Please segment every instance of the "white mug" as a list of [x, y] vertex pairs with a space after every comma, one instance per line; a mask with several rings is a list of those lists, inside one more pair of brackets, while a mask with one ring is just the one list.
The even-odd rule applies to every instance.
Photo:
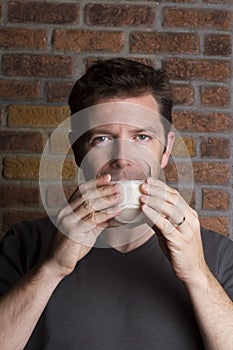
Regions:
[[115, 219], [118, 222], [124, 224], [134, 224], [140, 222], [142, 219], [143, 214], [140, 209], [141, 205], [140, 198], [142, 195], [139, 188], [142, 183], [145, 181], [141, 180], [119, 180], [121, 181], [116, 181], [113, 183], [118, 183], [121, 185], [123, 196], [123, 200], [119, 205], [122, 209], [120, 215], [116, 216]]

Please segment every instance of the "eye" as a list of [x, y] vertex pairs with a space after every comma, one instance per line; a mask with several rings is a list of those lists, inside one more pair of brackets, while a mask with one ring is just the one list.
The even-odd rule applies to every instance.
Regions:
[[102, 136], [94, 137], [94, 138], [90, 140], [91, 145], [96, 146], [96, 145], [105, 144], [111, 141], [111, 140], [110, 136], [100, 135]]
[[135, 138], [137, 141], [147, 141], [151, 140], [151, 136], [144, 134], [138, 134], [140, 135], [136, 135]]

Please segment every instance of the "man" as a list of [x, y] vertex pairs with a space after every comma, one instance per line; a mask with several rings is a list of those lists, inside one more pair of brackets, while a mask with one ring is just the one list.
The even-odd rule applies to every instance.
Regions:
[[[75, 85], [69, 99], [72, 116], [72, 134], [76, 135], [77, 127], [84, 128], [73, 146], [76, 162], [83, 169], [86, 181], [79, 185], [69, 202], [58, 214], [55, 225], [47, 218], [15, 225], [1, 243], [0, 268], [0, 348], [5, 350], [20, 349], [75, 349], [85, 350], [120, 349], [124, 350], [177, 349], [212, 349], [231, 350], [233, 342], [233, 261], [233, 243], [225, 237], [205, 230], [201, 231], [197, 215], [177, 192], [158, 179], [158, 171], [166, 167], [172, 148], [174, 136], [164, 119], [170, 122], [172, 105], [169, 83], [162, 72], [137, 62], [123, 59], [114, 59], [94, 64]], [[123, 180], [145, 180], [141, 187], [141, 210], [147, 220], [134, 228], [114, 225], [115, 219], [121, 212], [122, 195], [120, 186], [114, 181]], [[79, 112], [86, 108], [92, 112], [82, 121]], [[96, 247], [104, 241], [105, 249]]]

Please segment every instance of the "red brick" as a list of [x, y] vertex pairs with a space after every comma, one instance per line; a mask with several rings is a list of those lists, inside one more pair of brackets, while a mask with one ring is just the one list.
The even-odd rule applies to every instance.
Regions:
[[5, 54], [2, 58], [2, 70], [4, 74], [14, 76], [31, 76], [46, 77], [50, 76], [59, 77], [64, 77], [71, 76], [74, 70], [72, 59], [68, 56], [50, 55], [24, 54]]
[[230, 90], [228, 87], [216, 86], [212, 86], [210, 87], [201, 87], [201, 102], [203, 106], [207, 106], [224, 107], [228, 107], [230, 102]]
[[199, 132], [212, 132], [231, 131], [233, 128], [233, 121], [231, 117], [225, 114], [221, 113], [212, 113], [190, 112], [177, 112], [179, 111], [173, 113], [173, 123], [176, 129], [180, 131]]
[[212, 162], [210, 163], [198, 162], [193, 164], [193, 168], [194, 178], [196, 182], [210, 184], [224, 184], [229, 183], [231, 169], [229, 164], [223, 163]]
[[229, 236], [229, 221], [228, 217], [220, 216], [216, 217], [199, 217], [202, 228], [203, 227], [209, 230], [211, 230], [217, 232], [226, 236]]
[[201, 147], [201, 156], [204, 157], [213, 157], [226, 159], [230, 157], [230, 141], [231, 140], [222, 138], [206, 137], [207, 138], [202, 138]]
[[65, 50], [78, 52], [87, 51], [102, 51], [119, 52], [123, 49], [124, 43], [124, 33], [120, 32], [93, 31], [81, 30], [56, 29], [54, 37], [54, 47], [59, 50]]
[[17, 132], [11, 131], [1, 131], [0, 134], [0, 149], [5, 152], [6, 151], [12, 151], [41, 153], [43, 151], [44, 145], [44, 139], [42, 134], [38, 132], [25, 132], [21, 131]]
[[200, 44], [198, 35], [194, 34], [186, 33], [170, 33], [148, 32], [136, 32], [131, 34], [130, 39], [130, 51], [133, 53], [153, 53], [160, 52], [177, 53], [181, 53], [196, 54], [200, 52]]
[[37, 209], [33, 210], [28, 209], [20, 210], [11, 210], [4, 213], [3, 226], [3, 230], [6, 232], [14, 225], [23, 221], [27, 220], [29, 221], [46, 216], [46, 212], [41, 208], [41, 210]]
[[21, 208], [26, 205], [38, 205], [40, 202], [40, 196], [39, 189], [38, 187], [22, 185], [6, 184], [1, 184], [0, 189], [0, 206], [1, 208], [18, 206]]
[[1, 97], [8, 98], [25, 98], [30, 99], [39, 98], [40, 96], [40, 82], [38, 81], [34, 82], [15, 80], [0, 80], [0, 93]]
[[204, 42], [205, 48], [204, 53], [207, 55], [218, 56], [222, 56], [226, 57], [231, 55], [232, 48], [231, 47], [231, 37], [230, 35], [218, 34], [210, 34], [205, 36]]
[[211, 28], [223, 30], [230, 30], [232, 24], [230, 11], [228, 11], [217, 9], [207, 9], [201, 8], [197, 9], [179, 8], [165, 8], [164, 13], [164, 22], [165, 26], [172, 27], [179, 27], [183, 28], [187, 27], [192, 28]]
[[227, 210], [229, 207], [229, 195], [227, 191], [214, 189], [204, 189], [202, 190], [203, 202], [203, 209], [218, 210]]
[[214, 162], [209, 163], [205, 162], [193, 162], [191, 170], [189, 165], [185, 163], [176, 162], [172, 161], [174, 162], [169, 162], [168, 166], [164, 170], [166, 180], [173, 183], [174, 182], [187, 183], [191, 183], [192, 179], [197, 183], [214, 184], [225, 184], [229, 183], [230, 177], [230, 166], [229, 164]]
[[188, 59], [172, 58], [164, 61], [163, 65], [170, 79], [187, 80], [191, 79], [192, 80], [222, 81], [226, 81], [231, 79], [231, 65], [229, 61], [225, 60], [218, 60], [196, 59]]
[[47, 47], [47, 36], [46, 31], [42, 30], [37, 30], [22, 28], [6, 28], [6, 27], [0, 29], [0, 47], [9, 48], [32, 48], [43, 49]]
[[68, 82], [64, 81], [62, 82], [48, 82], [47, 87], [47, 98], [49, 102], [66, 101], [68, 101], [68, 98], [71, 92], [74, 82]]
[[120, 5], [106, 4], [88, 4], [85, 8], [85, 20], [88, 25], [96, 25], [115, 26], [134, 26], [145, 25], [150, 26], [154, 24], [155, 18], [155, 9], [149, 6]]
[[194, 89], [192, 86], [182, 85], [178, 84], [180, 85], [173, 85], [172, 88], [173, 101], [174, 105], [184, 104], [187, 105], [191, 105], [194, 103], [195, 95]]
[[9, 4], [9, 22], [20, 23], [32, 22], [39, 23], [61, 24], [70, 23], [78, 23], [79, 19], [79, 5], [74, 3], [65, 3], [67, 2], [59, 3], [48, 3], [43, 1], [41, 2], [26, 2], [14, 1]]

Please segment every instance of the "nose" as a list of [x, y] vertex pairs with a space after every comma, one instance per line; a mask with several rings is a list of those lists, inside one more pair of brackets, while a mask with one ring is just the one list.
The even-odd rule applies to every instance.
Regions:
[[121, 138], [119, 138], [115, 140], [112, 154], [112, 159], [113, 159], [111, 163], [113, 167], [117, 167], [122, 168], [130, 164], [130, 145], [129, 140]]

